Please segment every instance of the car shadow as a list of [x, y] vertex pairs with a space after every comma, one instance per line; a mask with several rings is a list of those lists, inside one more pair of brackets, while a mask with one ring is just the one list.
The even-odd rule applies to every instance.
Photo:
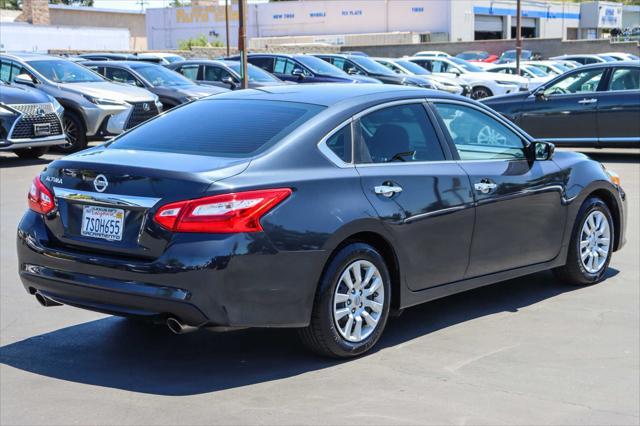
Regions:
[[[284, 329], [258, 329], [219, 333], [204, 330], [184, 335], [173, 335], [163, 327], [155, 327], [116, 317], [110, 317], [57, 330], [0, 347], [0, 363], [25, 371], [62, 380], [156, 395], [177, 396], [202, 394], [285, 378], [320, 370], [348, 362], [321, 358], [307, 352], [298, 341], [295, 331]], [[585, 287], [569, 286], [560, 282], [548, 271], [478, 289], [407, 309], [401, 317], [391, 319], [383, 336], [375, 350], [379, 351], [448, 327], [488, 315], [506, 311], [512, 312], [566, 292], [579, 291]], [[619, 271], [609, 268], [608, 277], [616, 275]]]
[[49, 158], [27, 159], [23, 159], [18, 157], [11, 153], [8, 153], [12, 155], [0, 155], [0, 168], [10, 168], [30, 166], [39, 165], [45, 165], [49, 163], [55, 159], [53, 158]]

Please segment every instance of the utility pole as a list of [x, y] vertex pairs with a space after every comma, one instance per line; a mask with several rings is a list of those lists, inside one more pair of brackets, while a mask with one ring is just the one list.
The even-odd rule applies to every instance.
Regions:
[[230, 56], [230, 50], [229, 29], [229, 1], [231, 0], [225, 0], [225, 15], [226, 35], [226, 51], [227, 57]]
[[239, 26], [238, 47], [240, 51], [242, 74], [242, 88], [247, 90], [248, 86], [248, 73], [247, 66], [248, 52], [246, 40], [246, 21], [245, 12], [246, 0], [239, 0]]
[[521, 0], [517, 0], [517, 7], [516, 30], [516, 75], [520, 76], [520, 63], [522, 50], [521, 27]]

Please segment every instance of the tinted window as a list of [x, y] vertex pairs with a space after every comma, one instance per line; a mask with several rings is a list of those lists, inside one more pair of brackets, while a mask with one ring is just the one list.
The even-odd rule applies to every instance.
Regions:
[[351, 125], [347, 125], [327, 139], [326, 144], [341, 160], [347, 163], [351, 162], [352, 150], [351, 129]]
[[274, 72], [274, 68], [273, 63], [274, 62], [273, 58], [267, 57], [249, 57], [249, 63], [250, 63], [267, 71], [272, 73]]
[[600, 81], [604, 72], [604, 69], [591, 69], [572, 73], [557, 81], [545, 90], [545, 95], [549, 96], [556, 95], [590, 92], [595, 92], [597, 89]]
[[229, 157], [248, 157], [260, 150], [277, 142], [307, 120], [325, 108], [315, 105], [289, 102], [240, 100], [202, 100], [176, 109], [170, 113], [159, 117], [125, 134], [109, 145], [110, 148], [154, 151]]
[[0, 64], [0, 80], [4, 81], [5, 82], [10, 82], [11, 80], [11, 65], [10, 63], [5, 61], [1, 61]]
[[195, 64], [193, 65], [185, 65], [179, 68], [178, 71], [186, 77], [190, 79], [191, 80], [197, 80], [198, 78], [198, 71], [199, 65]]
[[359, 163], [382, 163], [396, 161], [433, 161], [444, 160], [444, 155], [435, 131], [422, 104], [406, 104], [385, 108], [363, 116], [359, 121], [360, 142], [358, 145]]
[[105, 76], [109, 79], [116, 82], [139, 86], [140, 87], [144, 86], [128, 71], [123, 69], [106, 67], [105, 70]]
[[609, 90], [615, 91], [624, 90], [640, 90], [640, 69], [636, 68], [617, 68], [613, 73], [609, 86]]
[[274, 73], [286, 74], [290, 75], [295, 68], [302, 69], [292, 61], [288, 59], [282, 58], [275, 58]]
[[[248, 63], [247, 71], [248, 69], [249, 82], [279, 82], [280, 80], [275, 77], [262, 69], [258, 67]], [[228, 65], [237, 75], [241, 75], [242, 71], [239, 63], [234, 64], [230, 64]]]
[[168, 86], [179, 86], [190, 85], [194, 84], [190, 80], [179, 74], [162, 66], [149, 64], [136, 65], [131, 66], [135, 71], [150, 83], [153, 87]]
[[204, 80], [209, 81], [222, 81], [222, 79], [226, 77], [230, 77], [234, 80], [230, 73], [220, 67], [207, 65], [205, 68]]
[[524, 145], [520, 137], [505, 126], [490, 116], [474, 108], [453, 104], [436, 103], [436, 108], [442, 118], [462, 160], [516, 159], [525, 159]]

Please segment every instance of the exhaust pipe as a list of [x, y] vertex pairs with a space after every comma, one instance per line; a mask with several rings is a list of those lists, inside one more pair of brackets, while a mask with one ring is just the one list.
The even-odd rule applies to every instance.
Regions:
[[166, 322], [167, 327], [175, 334], [183, 334], [193, 332], [199, 329], [198, 327], [190, 326], [183, 323], [175, 317], [169, 317]]
[[39, 292], [38, 291], [35, 295], [36, 300], [44, 307], [61, 306], [62, 304], [51, 299], [43, 295]]

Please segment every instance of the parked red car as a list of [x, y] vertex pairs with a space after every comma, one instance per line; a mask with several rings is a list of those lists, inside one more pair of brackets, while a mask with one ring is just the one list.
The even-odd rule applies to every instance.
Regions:
[[466, 51], [455, 56], [459, 58], [471, 62], [478, 62], [493, 63], [498, 59], [498, 55], [492, 55], [485, 51]]

